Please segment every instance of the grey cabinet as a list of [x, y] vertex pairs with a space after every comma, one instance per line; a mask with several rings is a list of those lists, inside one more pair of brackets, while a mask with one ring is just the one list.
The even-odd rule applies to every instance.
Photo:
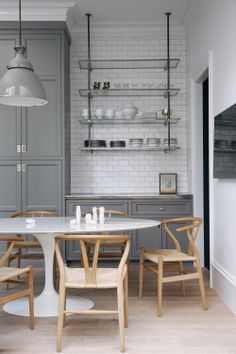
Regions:
[[[118, 198], [96, 199], [68, 197], [66, 200], [66, 215], [71, 216], [75, 216], [75, 209], [76, 205], [81, 205], [82, 211], [89, 210], [93, 206], [105, 206], [106, 209], [111, 208], [113, 209], [126, 211], [130, 217], [158, 220], [160, 221], [166, 218], [180, 217], [192, 215], [193, 203], [192, 196], [188, 195], [181, 198], [181, 196], [148, 198], [136, 199], [132, 198], [122, 199]], [[172, 242], [167, 237], [164, 231], [159, 227], [136, 230], [132, 231], [132, 242], [130, 258], [134, 260], [137, 260], [139, 256], [139, 251], [140, 247], [151, 248], [172, 248], [173, 246]], [[66, 260], [71, 261], [77, 260], [80, 253], [79, 243], [72, 242], [67, 246], [66, 253]], [[188, 246], [186, 238], [180, 234], [179, 239], [182, 248], [186, 250]]]
[[[0, 105], [0, 158], [4, 157], [5, 158], [11, 157], [18, 158], [17, 145], [21, 145], [21, 131], [20, 133], [21, 125], [21, 116], [19, 108]], [[0, 54], [1, 52], [0, 61], [0, 78], [5, 72], [7, 66], [14, 57], [14, 48], [17, 43], [15, 35], [0, 35]]]
[[8, 217], [20, 210], [32, 210], [39, 209], [56, 211], [59, 215], [62, 212], [61, 207], [62, 203], [61, 200], [62, 196], [59, 192], [61, 185], [61, 161], [55, 161], [44, 160], [36, 161], [27, 160], [23, 161], [7, 160], [0, 161], [0, 217]]
[[[70, 37], [65, 22], [46, 23], [39, 22], [23, 22], [23, 44], [27, 49], [27, 55], [46, 90], [49, 103], [44, 107], [18, 108], [0, 105], [0, 199], [0, 216], [10, 216], [13, 212], [28, 209], [42, 209], [55, 210], [60, 214], [64, 214], [64, 193], [70, 191], [70, 82]], [[4, 73], [8, 64], [14, 57], [14, 48], [18, 42], [18, 23], [0, 23], [0, 76]]]
[[19, 171], [20, 161], [8, 160], [0, 161], [0, 217], [8, 217], [17, 211], [21, 210], [21, 175]]
[[62, 197], [60, 192], [61, 184], [61, 161], [27, 160], [22, 162], [21, 168], [22, 184], [22, 210], [32, 210], [39, 209], [56, 211], [60, 215], [62, 211], [61, 208], [61, 199]]
[[45, 89], [49, 103], [42, 107], [35, 107], [22, 110], [22, 143], [25, 147], [24, 157], [54, 158], [61, 156], [62, 113], [61, 104], [62, 100], [61, 81], [61, 48], [60, 35], [53, 34], [34, 33], [36, 34], [25, 34], [23, 41], [27, 49], [27, 56], [33, 64], [35, 72], [39, 77]]

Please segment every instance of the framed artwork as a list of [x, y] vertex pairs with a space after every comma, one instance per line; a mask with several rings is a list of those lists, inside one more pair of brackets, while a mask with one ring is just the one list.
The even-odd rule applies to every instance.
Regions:
[[175, 173], [160, 173], [159, 176], [159, 193], [162, 194], [177, 194], [177, 174]]

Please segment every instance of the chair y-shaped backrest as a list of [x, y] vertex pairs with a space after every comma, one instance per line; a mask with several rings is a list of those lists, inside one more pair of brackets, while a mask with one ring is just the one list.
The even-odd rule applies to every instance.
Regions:
[[[195, 242], [198, 232], [200, 226], [202, 225], [203, 221], [201, 218], [197, 217], [179, 217], [181, 218], [176, 218], [164, 220], [161, 223], [162, 227], [163, 227], [167, 234], [173, 242], [176, 248], [181, 253], [181, 249], [179, 241], [177, 240], [178, 234], [179, 233], [185, 233], [189, 241], [188, 252], [187, 252], [190, 256], [198, 254], [198, 251], [196, 247]], [[173, 226], [172, 229], [169, 227], [177, 223], [186, 223], [186, 225], [181, 227], [176, 227], [175, 229], [176, 233], [174, 234], [173, 230]]]
[[[63, 282], [64, 272], [64, 266], [63, 261], [60, 250], [59, 242], [63, 240], [78, 240], [80, 243], [85, 274], [85, 281], [87, 286], [96, 287], [96, 277], [98, 265], [99, 251], [101, 241], [109, 241], [113, 240], [118, 242], [120, 241], [125, 243], [125, 247], [124, 252], [119, 263], [118, 269], [118, 273], [122, 278], [125, 264], [128, 258], [130, 247], [130, 236], [126, 235], [114, 235], [110, 236], [106, 235], [60, 235], [55, 238], [55, 244], [56, 254], [58, 262], [60, 273]], [[92, 263], [90, 267], [89, 265], [87, 251], [85, 243], [89, 241], [95, 242]]]
[[[128, 214], [126, 212], [118, 210], [109, 209], [105, 209], [104, 215], [106, 218], [117, 217], [128, 217]], [[87, 210], [82, 213], [82, 217], [83, 217], [88, 213], [92, 213], [92, 210]], [[112, 232], [107, 231], [103, 231], [102, 234], [109, 235], [107, 234], [112, 234]], [[125, 231], [120, 231], [119, 235], [125, 235]], [[98, 209], [97, 211], [99, 211]]]

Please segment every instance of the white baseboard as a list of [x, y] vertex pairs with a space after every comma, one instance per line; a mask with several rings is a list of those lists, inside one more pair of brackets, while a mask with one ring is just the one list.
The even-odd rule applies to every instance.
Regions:
[[213, 288], [220, 297], [222, 300], [231, 311], [236, 315], [236, 279], [228, 272], [216, 262], [214, 260], [211, 265], [212, 265], [212, 286]]

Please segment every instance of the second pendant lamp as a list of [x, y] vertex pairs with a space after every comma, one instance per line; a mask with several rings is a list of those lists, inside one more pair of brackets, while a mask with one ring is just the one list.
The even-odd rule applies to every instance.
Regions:
[[48, 103], [45, 91], [43, 86], [39, 79], [36, 75], [33, 69], [32, 65], [26, 57], [26, 48], [22, 45], [21, 24], [21, 0], [19, 0], [19, 46], [15, 47], [16, 56], [10, 63], [7, 67], [7, 71], [2, 77], [0, 81], [0, 104], [15, 106], [29, 107], [38, 106], [42, 106]]

